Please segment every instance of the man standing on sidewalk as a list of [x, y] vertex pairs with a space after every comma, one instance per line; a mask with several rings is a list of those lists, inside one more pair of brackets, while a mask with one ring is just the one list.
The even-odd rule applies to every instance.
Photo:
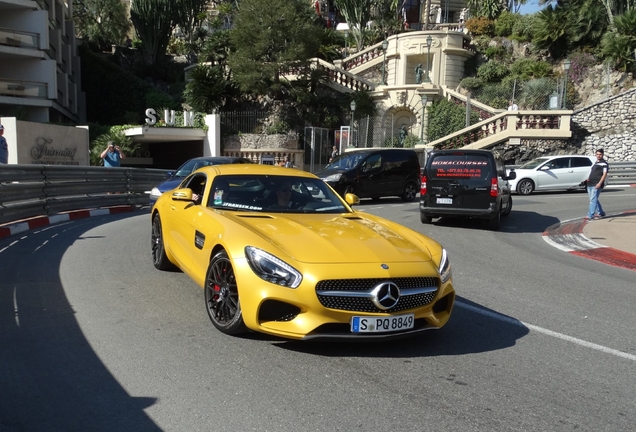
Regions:
[[115, 146], [112, 141], [109, 141], [106, 149], [101, 153], [100, 157], [103, 159], [105, 167], [120, 167], [121, 159], [125, 158], [124, 154], [121, 150], [119, 146]]
[[599, 198], [601, 192], [605, 185], [605, 183], [609, 169], [609, 163], [603, 159], [604, 155], [604, 150], [601, 148], [596, 150], [596, 156], [597, 160], [593, 165], [589, 176], [587, 180], [587, 190], [589, 195], [590, 203], [587, 218], [588, 220], [599, 219], [605, 216], [605, 213], [602, 208]]
[[0, 123], [0, 164], [8, 164], [8, 145], [6, 140], [3, 136], [4, 132], [4, 127]]

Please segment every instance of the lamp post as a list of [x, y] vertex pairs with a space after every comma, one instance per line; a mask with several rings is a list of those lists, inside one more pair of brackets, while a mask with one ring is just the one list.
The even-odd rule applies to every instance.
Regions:
[[569, 70], [571, 66], [571, 62], [569, 59], [565, 59], [563, 63], [563, 66], [565, 73], [564, 91], [562, 108], [565, 109], [566, 107], [567, 93], [568, 73]]
[[388, 46], [388, 42], [385, 38], [382, 43], [382, 47], [384, 54], [383, 62], [382, 79], [382, 83], [383, 85], [387, 85], [386, 78], [386, 53]]
[[344, 33], [345, 41], [345, 45], [343, 54], [343, 58], [346, 58], [347, 54], [348, 40], [348, 30], [345, 30]]
[[423, 94], [422, 96], [421, 94], [422, 109], [421, 126], [420, 137], [420, 141], [421, 143], [425, 143], [424, 138], [424, 134], [426, 113], [427, 95]]
[[349, 135], [350, 135], [349, 140], [349, 145], [356, 147], [353, 143], [353, 139], [354, 121], [354, 116], [356, 108], [356, 103], [354, 99], [350, 104], [351, 113], [351, 117]]
[[425, 77], [424, 81], [425, 83], [429, 83], [431, 82], [429, 74], [430, 62], [430, 51], [432, 44], [432, 38], [430, 35], [426, 38], [427, 50], [427, 65]]

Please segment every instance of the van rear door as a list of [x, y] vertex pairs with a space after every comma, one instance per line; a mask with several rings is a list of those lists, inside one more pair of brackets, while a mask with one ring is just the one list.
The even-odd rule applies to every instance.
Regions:
[[491, 178], [496, 176], [496, 169], [493, 162], [487, 155], [459, 151], [455, 152], [437, 155], [433, 154], [428, 162], [427, 175], [427, 192], [429, 196], [428, 207], [474, 209], [488, 209], [495, 198], [490, 196]]

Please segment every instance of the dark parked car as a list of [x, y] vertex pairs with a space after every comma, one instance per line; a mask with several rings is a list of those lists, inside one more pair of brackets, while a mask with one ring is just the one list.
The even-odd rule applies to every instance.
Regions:
[[388, 196], [399, 196], [405, 201], [413, 201], [417, 195], [420, 178], [420, 165], [416, 152], [408, 149], [384, 149], [370, 148], [345, 152], [337, 157], [321, 171], [316, 174], [333, 188], [343, 197], [348, 193], [352, 193], [361, 198], [378, 198]]
[[182, 181], [186, 177], [191, 174], [195, 170], [205, 166], [227, 164], [246, 164], [253, 163], [250, 159], [239, 157], [198, 157], [189, 160], [184, 163], [175, 172], [169, 171], [167, 174], [167, 178], [151, 190], [150, 197], [150, 205], [152, 206], [161, 195], [165, 192], [176, 188]]
[[430, 153], [421, 178], [420, 203], [421, 223], [431, 223], [433, 218], [442, 217], [466, 217], [486, 219], [491, 229], [499, 229], [501, 216], [507, 216], [512, 208], [511, 188], [508, 181], [517, 178], [514, 170], [507, 175], [503, 161], [499, 155], [487, 150], [443, 150]]

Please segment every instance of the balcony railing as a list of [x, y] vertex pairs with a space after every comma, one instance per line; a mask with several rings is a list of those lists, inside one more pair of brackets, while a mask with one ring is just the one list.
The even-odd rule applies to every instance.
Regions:
[[15, 47], [34, 49], [39, 49], [40, 35], [36, 33], [26, 32], [3, 28], [0, 28], [0, 45]]
[[47, 99], [47, 90], [48, 88], [46, 83], [31, 82], [14, 80], [4, 79], [0, 79], [0, 96], [5, 96], [29, 98]]

